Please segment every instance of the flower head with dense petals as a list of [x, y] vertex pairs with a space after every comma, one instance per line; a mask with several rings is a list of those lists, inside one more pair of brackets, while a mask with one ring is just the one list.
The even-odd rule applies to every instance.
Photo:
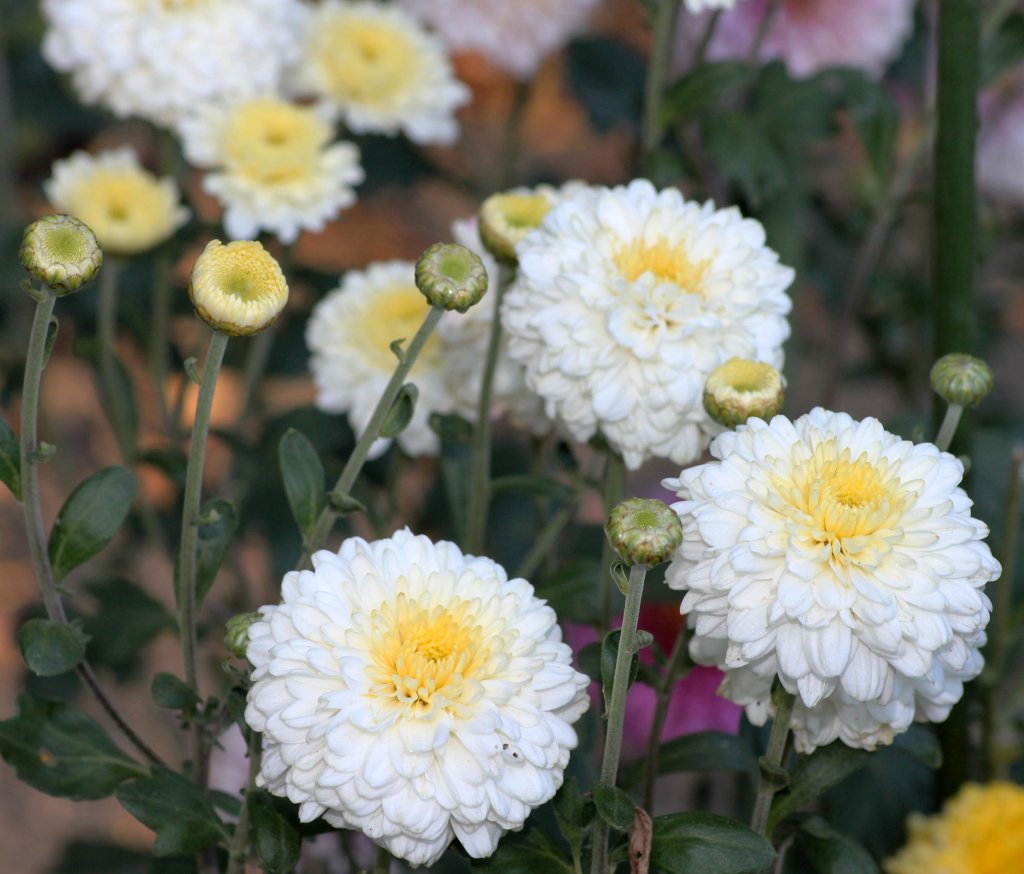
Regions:
[[283, 243], [293, 243], [302, 229], [316, 232], [357, 199], [352, 187], [364, 179], [357, 146], [346, 142], [332, 143], [332, 125], [315, 108], [293, 104], [276, 97], [263, 96], [243, 100], [231, 106], [204, 106], [181, 123], [186, 154], [197, 166], [216, 169], [205, 176], [202, 186], [225, 204], [224, 226], [231, 237], [251, 240], [262, 230], [273, 232]]
[[909, 840], [897, 855], [885, 861], [883, 867], [887, 874], [994, 874], [1018, 870], [1024, 857], [1024, 788], [1008, 782], [998, 781], [988, 784], [965, 784], [953, 798], [946, 802], [941, 814], [928, 817], [917, 814], [911, 816], [908, 823]]
[[[782, 59], [793, 78], [805, 78], [829, 67], [849, 67], [861, 69], [876, 78], [897, 57], [912, 31], [914, 0], [780, 0], [762, 42], [759, 59], [766, 61]], [[748, 0], [723, 13], [707, 50], [707, 57], [712, 60], [745, 58], [749, 56], [769, 7], [769, 0]], [[703, 21], [684, 16], [680, 20], [682, 40], [686, 45], [696, 45], [706, 25]], [[712, 3], [703, 2], [704, 9], [712, 9]]]
[[405, 530], [371, 544], [357, 537], [344, 541], [338, 554], [319, 552], [313, 557], [314, 571], [290, 572], [283, 581], [281, 605], [262, 609], [263, 620], [251, 626], [248, 656], [254, 667], [245, 720], [263, 735], [263, 759], [258, 784], [298, 804], [302, 822], [321, 816], [336, 826], [360, 829], [395, 855], [417, 864], [431, 864], [456, 837], [471, 857], [490, 856], [504, 831], [520, 828], [531, 810], [554, 796], [577, 738], [571, 726], [588, 707], [587, 678], [574, 670], [554, 613], [524, 579], [509, 580], [504, 570], [490, 559], [463, 555], [453, 543], [432, 541]]
[[732, 208], [716, 210], [712, 203], [687, 202], [675, 188], [658, 191], [646, 180], [636, 180], [624, 188], [583, 187], [570, 192], [517, 247], [520, 274], [505, 296], [501, 318], [509, 336], [509, 356], [525, 366], [527, 385], [544, 398], [547, 414], [560, 422], [576, 440], [587, 441], [599, 431], [632, 470], [653, 456], [688, 464], [700, 456], [711, 433], [717, 430], [701, 400], [707, 375], [725, 360], [736, 355], [782, 366], [782, 344], [790, 332], [786, 316], [792, 303], [785, 293], [794, 271], [779, 264], [777, 254], [765, 246], [764, 227]]
[[80, 151], [54, 163], [51, 178], [44, 183], [45, 195], [55, 207], [80, 219], [91, 228], [102, 248], [109, 255], [133, 255], [149, 249], [168, 239], [188, 218], [189, 212], [180, 202], [180, 191], [171, 177], [157, 178], [142, 167], [134, 150], [127, 146], [95, 154]]
[[[398, 362], [390, 346], [395, 340], [411, 341], [430, 310], [430, 305], [414, 281], [415, 264], [401, 260], [372, 264], [364, 271], [349, 271], [340, 285], [316, 305], [307, 324], [306, 340], [312, 356], [310, 364], [317, 387], [317, 407], [328, 412], [347, 412], [353, 429], [360, 433], [364, 430]], [[410, 423], [396, 438], [402, 449], [411, 456], [438, 454], [439, 439], [428, 423], [430, 414], [451, 412], [452, 401], [445, 384], [444, 355], [436, 333], [428, 339], [411, 369], [410, 380], [416, 384], [419, 394]], [[371, 458], [383, 453], [391, 441], [379, 438], [371, 447]]]
[[326, 0], [311, 13], [295, 82], [300, 90], [325, 100], [339, 110], [349, 128], [358, 133], [406, 134], [413, 142], [450, 144], [458, 137], [458, 125], [453, 113], [470, 99], [469, 89], [455, 78], [451, 63], [437, 39], [425, 31], [415, 19], [401, 9], [369, 0], [341, 3], [336, 0]]
[[451, 51], [477, 51], [496, 67], [523, 81], [535, 75], [545, 57], [556, 51], [583, 27], [589, 14], [597, 4], [596, 0], [441, 0], [400, 0], [401, 5], [435, 31]]
[[289, 292], [286, 279], [277, 261], [257, 241], [236, 241], [224, 245], [218, 240], [211, 240], [194, 263], [188, 292], [197, 314], [213, 328], [234, 336], [246, 336], [261, 332], [271, 325], [286, 305]]
[[674, 506], [684, 522], [684, 540], [666, 574], [670, 587], [688, 590], [681, 605], [695, 631], [690, 648], [695, 660], [727, 671], [721, 692], [747, 708], [749, 718], [759, 724], [767, 718], [772, 682], [777, 674], [785, 688], [798, 696], [791, 724], [798, 750], [808, 751], [839, 738], [848, 745], [871, 749], [907, 729], [912, 720], [942, 721], [962, 694], [963, 682], [978, 675], [991, 604], [983, 589], [1001, 570], [984, 541], [989, 529], [970, 515], [971, 502], [958, 484], [964, 472], [960, 461], [930, 444], [914, 444], [885, 431], [877, 419], [858, 420], [818, 408], [794, 422], [778, 415], [768, 423], [756, 418], [717, 438], [710, 447], [717, 461], [684, 470], [678, 479], [664, 482], [684, 499]]
[[48, 27], [42, 54], [55, 69], [70, 73], [78, 94], [86, 103], [99, 103], [120, 116], [138, 116], [163, 126], [176, 126], [184, 114], [193, 112], [199, 106], [272, 91], [280, 86], [283, 69], [297, 58], [299, 33], [305, 13], [300, 0], [42, 0]]

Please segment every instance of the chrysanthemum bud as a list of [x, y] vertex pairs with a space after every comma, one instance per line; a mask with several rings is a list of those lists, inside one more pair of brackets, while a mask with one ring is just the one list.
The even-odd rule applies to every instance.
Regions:
[[188, 292], [198, 315], [215, 329], [234, 336], [255, 334], [269, 327], [286, 304], [288, 297], [288, 286], [280, 266], [258, 241], [237, 241], [224, 245], [217, 239], [208, 244], [194, 264]]
[[463, 246], [453, 243], [438, 243], [429, 247], [417, 261], [415, 269], [415, 281], [418, 288], [433, 306], [464, 312], [483, 297], [487, 290], [488, 280], [486, 270], [479, 256]]
[[993, 389], [993, 373], [988, 364], [982, 359], [963, 353], [950, 353], [938, 359], [931, 370], [930, 379], [933, 390], [948, 403], [964, 407], [974, 407]]
[[238, 658], [245, 658], [249, 640], [249, 632], [252, 625], [262, 617], [259, 612], [248, 612], [246, 613], [238, 614], [229, 619], [225, 627], [224, 643], [227, 650]]
[[613, 508], [605, 523], [605, 531], [610, 543], [619, 556], [629, 565], [655, 566], [670, 559], [682, 540], [683, 533], [682, 524], [678, 516], [670, 507], [660, 500], [633, 498], [622, 502]]
[[85, 224], [72, 216], [61, 214], [52, 214], [33, 222], [26, 228], [19, 251], [20, 260], [25, 269], [36, 279], [44, 283], [59, 297], [76, 291], [96, 276], [101, 266], [103, 258], [102, 251], [92, 230]]
[[734, 357], [712, 371], [705, 384], [702, 403], [713, 420], [726, 427], [733, 428], [753, 417], [768, 420], [780, 411], [784, 398], [784, 389], [781, 373], [770, 364]]
[[493, 195], [486, 199], [479, 210], [479, 231], [482, 242], [493, 256], [504, 263], [515, 264], [517, 260], [515, 247], [529, 232], [538, 226], [552, 206], [551, 199], [540, 193], [533, 194], [512, 192], [506, 192]]

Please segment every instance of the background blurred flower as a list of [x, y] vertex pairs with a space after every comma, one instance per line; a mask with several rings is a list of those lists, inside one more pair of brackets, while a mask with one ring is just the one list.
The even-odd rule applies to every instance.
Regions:
[[971, 501], [959, 486], [963, 464], [930, 444], [913, 444], [885, 431], [876, 419], [856, 420], [818, 408], [794, 422], [777, 415], [770, 424], [756, 418], [717, 438], [710, 447], [717, 461], [684, 470], [678, 479], [664, 482], [684, 500], [674, 505], [684, 524], [684, 542], [665, 575], [670, 587], [688, 590], [681, 605], [695, 631], [690, 652], [696, 661], [725, 669], [722, 693], [746, 707], [750, 721], [761, 725], [769, 714], [770, 689], [776, 675], [797, 699], [792, 721], [797, 749], [805, 753], [838, 738], [850, 746], [872, 749], [906, 730], [913, 719], [942, 721], [962, 694], [964, 681], [979, 675], [990, 607], [983, 585], [997, 577], [1001, 568], [983, 541], [989, 529], [970, 515]]
[[[898, 55], [912, 31], [914, 0], [780, 0], [758, 54], [762, 61], [782, 59], [793, 78], [806, 78], [825, 68], [853, 66], [877, 78]], [[747, 0], [722, 14], [706, 53], [709, 61], [749, 57], [770, 4], [769, 0]], [[707, 25], [706, 19], [680, 15], [679, 27], [683, 46], [692, 51]]]
[[[316, 405], [325, 412], [347, 412], [354, 432], [362, 433], [398, 362], [390, 347], [393, 341], [404, 338], [406, 348], [428, 313], [429, 304], [414, 283], [414, 264], [403, 260], [372, 264], [364, 271], [349, 271], [338, 288], [332, 291], [312, 310], [305, 335], [311, 354], [310, 365], [317, 387]], [[435, 332], [427, 341], [412, 368], [410, 378], [420, 391], [411, 422], [396, 438], [403, 451], [414, 456], [438, 453], [438, 435], [427, 424], [432, 412], [449, 413], [453, 405], [445, 381], [445, 365], [441, 343]], [[380, 456], [391, 442], [382, 438], [374, 442], [369, 457]]]
[[300, 91], [328, 100], [340, 113], [350, 129], [359, 133], [406, 134], [413, 142], [449, 144], [458, 137], [458, 124], [454, 116], [455, 110], [470, 100], [469, 88], [455, 78], [452, 66], [439, 41], [402, 9], [364, 0], [343, 3], [327, 0], [310, 13], [295, 82]]
[[75, 87], [84, 103], [99, 103], [120, 116], [138, 116], [164, 126], [175, 126], [182, 116], [201, 105], [276, 90], [286, 66], [297, 58], [299, 32], [305, 9], [297, 0], [68, 0], [42, 0], [42, 10], [49, 26], [43, 44], [43, 56], [57, 70], [70, 73]]
[[225, 204], [224, 226], [231, 238], [252, 239], [263, 229], [277, 235], [284, 244], [294, 242], [301, 230], [319, 231], [357, 198], [352, 187], [365, 179], [356, 145], [347, 142], [333, 143], [333, 128], [314, 108], [292, 104], [277, 97], [250, 98], [229, 107], [205, 106], [181, 124], [186, 155], [196, 166], [215, 169], [204, 177], [203, 188]]
[[980, 190], [988, 197], [1019, 206], [1024, 205], [1024, 176], [1021, 172], [1021, 156], [1024, 152], [1024, 65], [1020, 65], [1002, 77], [983, 93], [979, 102], [980, 118], [977, 150], [977, 182]]
[[554, 796], [577, 738], [571, 726], [587, 708], [586, 677], [574, 671], [554, 613], [524, 579], [508, 580], [504, 570], [490, 559], [463, 555], [453, 543], [436, 543], [405, 530], [371, 544], [357, 537], [344, 541], [338, 554], [322, 551], [314, 556], [314, 571], [292, 572], [284, 577], [281, 605], [261, 608], [264, 620], [252, 626], [248, 656], [254, 667], [245, 720], [263, 736], [264, 753], [259, 784], [299, 805], [299, 817], [305, 823], [321, 815], [335, 826], [357, 828], [401, 858], [420, 865], [435, 862], [455, 836], [472, 858], [490, 856], [505, 830], [521, 828], [531, 809]]
[[907, 845], [895, 856], [885, 861], [883, 867], [888, 874], [986, 874], [1018, 870], [1024, 857], [1024, 789], [1010, 782], [994, 782], [986, 785], [965, 784], [954, 797], [947, 802], [940, 814], [928, 817], [915, 813], [908, 821], [909, 839]]
[[765, 244], [764, 228], [734, 208], [717, 210], [712, 203], [687, 202], [676, 188], [658, 192], [647, 180], [636, 180], [627, 187], [578, 189], [567, 195], [519, 245], [519, 277], [505, 296], [502, 315], [509, 338], [509, 356], [525, 366], [527, 384], [544, 398], [546, 413], [560, 422], [576, 440], [587, 441], [599, 430], [632, 470], [651, 457], [667, 458], [684, 465], [698, 458], [715, 426], [704, 409], [701, 396], [708, 373], [731, 356], [748, 357], [782, 367], [782, 344], [790, 332], [786, 316], [792, 304], [785, 292], [794, 275]]
[[176, 183], [169, 177], [159, 179], [142, 167], [134, 150], [123, 147], [94, 154], [80, 151], [54, 163], [51, 177], [44, 184], [45, 195], [55, 207], [80, 219], [92, 229], [102, 249], [109, 255], [133, 255], [147, 250], [169, 238], [188, 218], [189, 212], [180, 202], [180, 193]]
[[529, 79], [535, 74], [546, 56], [556, 51], [581, 29], [597, 0], [470, 0], [400, 0], [401, 5], [435, 31], [450, 51], [477, 51], [496, 67], [520, 79]]

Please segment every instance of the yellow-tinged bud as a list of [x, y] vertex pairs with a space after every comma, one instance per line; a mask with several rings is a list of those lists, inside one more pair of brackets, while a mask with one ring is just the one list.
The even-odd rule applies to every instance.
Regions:
[[605, 530], [609, 542], [618, 555], [630, 566], [640, 565], [655, 566], [670, 559], [682, 541], [683, 530], [680, 518], [670, 507], [660, 500], [633, 498], [622, 502], [613, 508], [606, 521]]
[[993, 385], [993, 373], [988, 364], [982, 359], [963, 353], [950, 353], [938, 359], [931, 370], [930, 379], [933, 390], [948, 403], [963, 407], [974, 407], [991, 392]]
[[710, 373], [705, 385], [703, 399], [705, 409], [714, 420], [725, 427], [733, 428], [753, 417], [768, 420], [778, 413], [782, 407], [784, 398], [784, 387], [781, 374], [771, 364], [733, 357]]
[[253, 624], [261, 619], [261, 614], [257, 612], [249, 612], [235, 615], [226, 623], [224, 641], [225, 646], [229, 652], [239, 658], [245, 658], [249, 640], [249, 630]]
[[85, 224], [72, 216], [61, 214], [52, 214], [33, 222], [26, 228], [19, 251], [21, 263], [31, 276], [47, 285], [56, 295], [61, 296], [75, 292], [95, 277], [101, 267], [103, 258], [102, 251], [92, 230]]
[[453, 243], [438, 243], [429, 247], [417, 261], [415, 269], [415, 283], [432, 306], [463, 312], [480, 300], [487, 291], [488, 281], [486, 270], [479, 256], [463, 246]]
[[529, 232], [538, 227], [552, 206], [551, 199], [541, 193], [504, 192], [492, 195], [484, 201], [479, 211], [479, 231], [482, 242], [491, 254], [500, 261], [510, 264], [517, 263], [515, 247]]
[[208, 244], [194, 264], [188, 292], [198, 315], [215, 329], [234, 336], [254, 335], [270, 326], [284, 307], [288, 298], [287, 282], [278, 263], [257, 241], [239, 241], [223, 244], [217, 239]]

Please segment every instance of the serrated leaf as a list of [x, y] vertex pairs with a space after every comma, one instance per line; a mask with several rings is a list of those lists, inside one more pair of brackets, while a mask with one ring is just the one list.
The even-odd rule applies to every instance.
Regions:
[[302, 534], [309, 534], [325, 505], [325, 473], [323, 465], [316, 450], [306, 436], [291, 427], [281, 438], [278, 449], [279, 463], [286, 495], [293, 515]]
[[116, 793], [119, 802], [137, 819], [157, 834], [152, 853], [158, 857], [198, 852], [218, 841], [227, 838], [224, 826], [205, 793], [184, 776], [163, 768], [154, 768], [151, 776], [130, 781], [121, 785]]
[[[725, 771], [745, 773], [752, 775], [757, 775], [758, 762], [748, 743], [736, 735], [712, 731], [706, 731], [677, 737], [661, 745], [658, 761], [658, 773]], [[644, 777], [644, 763], [640, 763], [629, 772], [628, 781], [631, 785]]]
[[121, 466], [112, 466], [100, 470], [78, 485], [68, 498], [58, 515], [50, 535], [48, 550], [55, 577], [60, 580], [71, 570], [96, 554], [106, 546], [118, 531], [128, 513], [136, 491], [136, 480], [131, 471]]
[[124, 781], [147, 773], [144, 767], [119, 749], [95, 721], [68, 704], [43, 701], [23, 693], [18, 700], [18, 715], [0, 723], [0, 755], [13, 766], [22, 781], [47, 794], [79, 800], [104, 798], [109, 795]]
[[200, 699], [194, 690], [189, 687], [182, 679], [170, 673], [160, 672], [154, 676], [151, 686], [151, 693], [156, 704], [161, 707], [173, 710], [178, 710], [190, 715], [195, 712]]
[[[621, 635], [621, 630], [617, 629], [606, 634], [601, 645], [601, 681], [606, 713], [610, 706], [619, 639]], [[637, 654], [633, 652], [628, 677], [627, 689], [635, 681], [639, 666], [639, 659]]]
[[751, 78], [752, 70], [750, 64], [742, 61], [725, 61], [723, 62], [702, 64], [672, 84], [667, 90], [662, 102], [661, 114], [664, 122], [670, 124], [678, 120], [695, 118], [709, 109], [717, 107], [727, 100], [728, 96], [747, 84]]
[[801, 759], [791, 771], [789, 788], [775, 797], [768, 822], [768, 834], [772, 833], [777, 825], [808, 803], [868, 764], [871, 755], [865, 750], [848, 747], [838, 740], [829, 745], [818, 749], [810, 755]]
[[301, 850], [301, 838], [295, 827], [272, 806], [268, 796], [264, 793], [253, 793], [248, 799], [249, 810], [253, 833], [253, 844], [265, 870], [271, 874], [290, 874], [298, 862]]
[[744, 874], [766, 868], [775, 861], [775, 852], [770, 842], [763, 836], [737, 821], [716, 814], [690, 812], [658, 817], [653, 820], [653, 835], [651, 853], [651, 871], [666, 874]]
[[870, 853], [857, 842], [832, 828], [823, 818], [815, 816], [809, 818], [800, 824], [795, 836], [797, 844], [814, 867], [815, 874], [879, 874], [879, 869]]
[[19, 440], [2, 415], [0, 415], [0, 481], [6, 485], [18, 501], [22, 500], [20, 465], [20, 447]]
[[27, 620], [19, 629], [18, 638], [20, 649], [28, 667], [35, 675], [47, 677], [59, 675], [73, 669], [84, 657], [88, 636], [84, 634], [78, 624], [70, 624], [39, 618]]
[[621, 789], [598, 781], [592, 788], [592, 793], [597, 813], [610, 825], [620, 831], [627, 832], [633, 824], [634, 818], [635, 805], [629, 795]]
[[213, 500], [203, 505], [199, 518], [207, 520], [198, 526], [196, 586], [196, 605], [198, 609], [213, 583], [229, 548], [238, 526], [238, 516], [233, 504], [225, 500]]
[[412, 383], [406, 383], [400, 389], [380, 428], [379, 436], [383, 438], [392, 438], [403, 432], [412, 420], [419, 394], [417, 386]]
[[571, 862], [559, 848], [555, 846], [545, 833], [529, 822], [523, 831], [509, 834], [502, 838], [495, 853], [487, 859], [480, 860], [470, 859], [471, 870], [492, 870], [504, 874], [571, 874], [573, 867]]

